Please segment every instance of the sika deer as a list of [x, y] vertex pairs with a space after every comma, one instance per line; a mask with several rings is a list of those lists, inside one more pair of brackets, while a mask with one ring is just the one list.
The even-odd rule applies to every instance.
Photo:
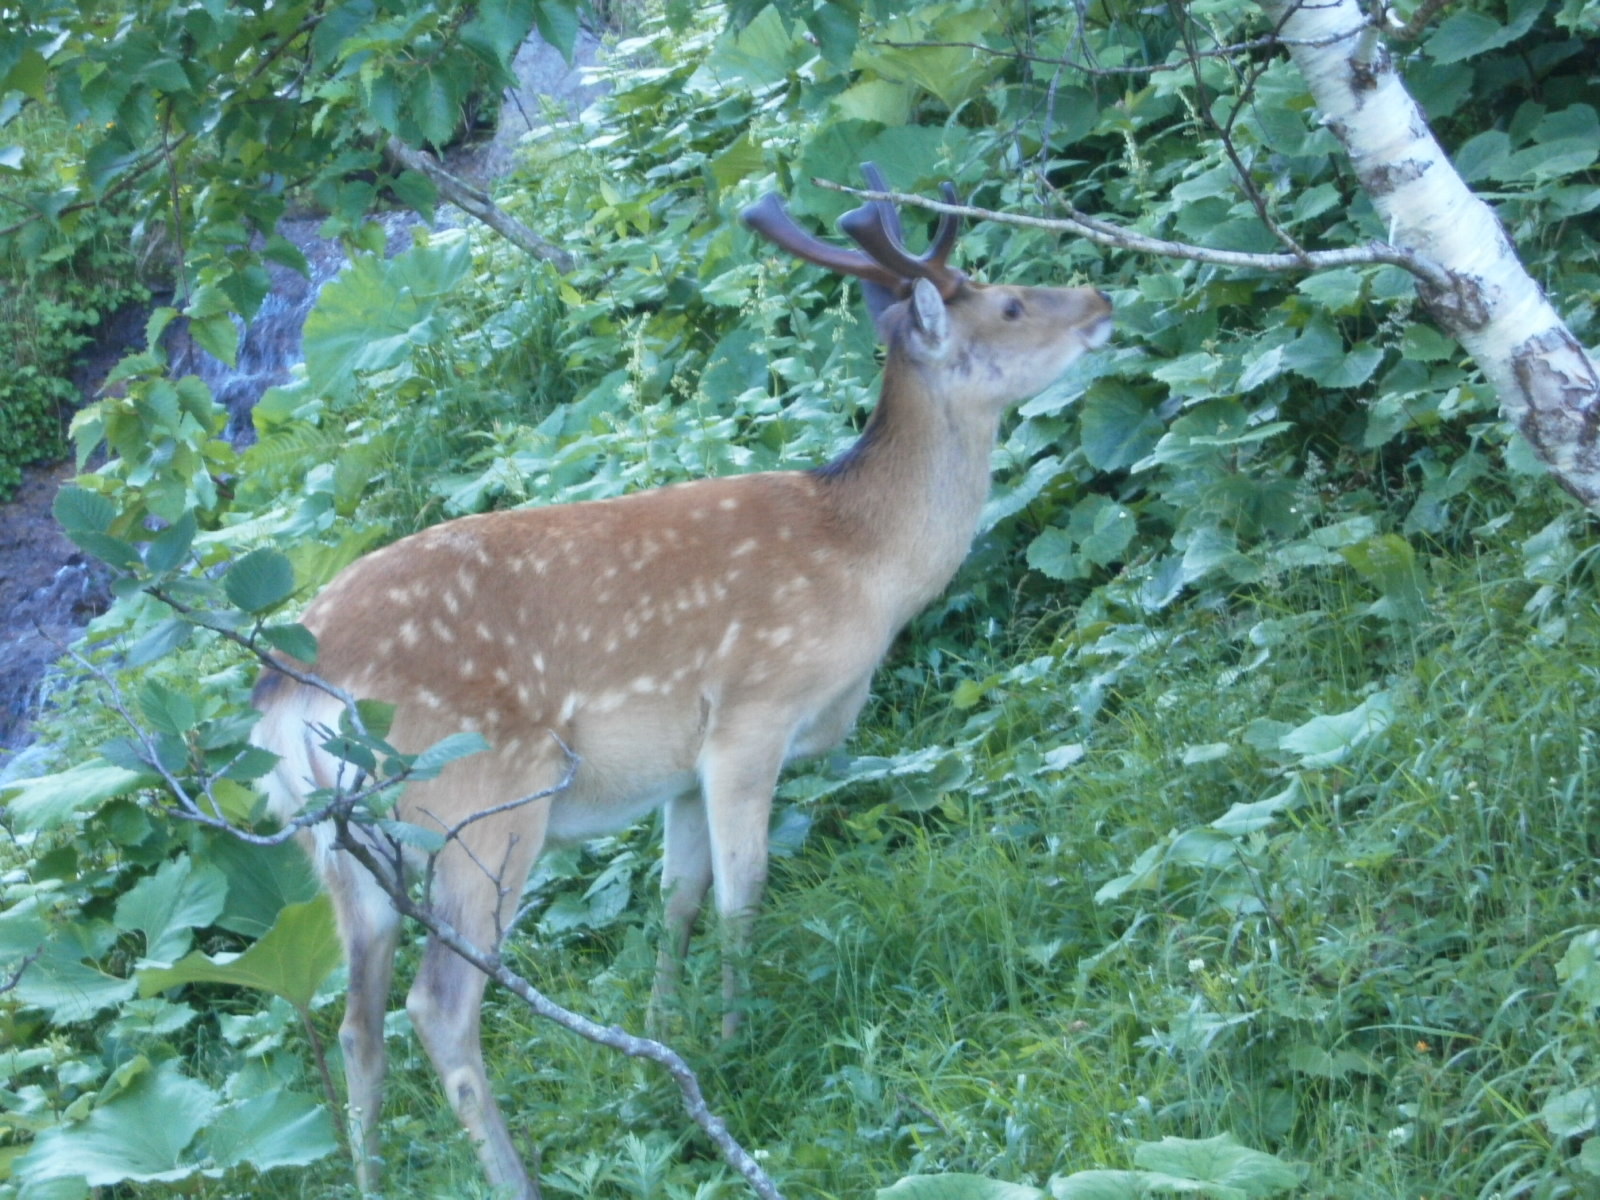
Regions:
[[[744, 213], [748, 224], [791, 254], [863, 280], [887, 356], [881, 397], [862, 435], [841, 457], [817, 469], [705, 479], [603, 501], [501, 511], [445, 522], [362, 558], [334, 580], [303, 617], [319, 641], [318, 674], [352, 693], [396, 705], [390, 741], [414, 752], [457, 730], [479, 730], [491, 748], [406, 791], [396, 814], [413, 824], [453, 830], [481, 811], [553, 786], [577, 755], [572, 783], [553, 796], [468, 823], [437, 857], [432, 897], [465, 936], [491, 947], [511, 914], [528, 870], [546, 843], [593, 837], [665, 807], [664, 936], [654, 1000], [668, 998], [707, 891], [712, 887], [726, 942], [724, 1033], [738, 1025], [739, 963], [766, 877], [769, 808], [782, 764], [840, 743], [865, 701], [873, 671], [904, 624], [944, 588], [967, 554], [989, 487], [991, 451], [1006, 407], [1037, 392], [1110, 333], [1112, 305], [1099, 290], [979, 285], [948, 264], [957, 222], [946, 218], [925, 256], [907, 253], [892, 205], [871, 201], [839, 222], [861, 250], [837, 249], [803, 232], [771, 195]], [[379, 884], [318, 826], [303, 835], [334, 901], [351, 972], [342, 1034], [358, 1179], [364, 1190], [375, 1182], [385, 1057], [382, 1031], [400, 922]], [[431, 942], [407, 998], [408, 1013], [493, 1184], [523, 1198], [537, 1195], [489, 1087], [478, 1035], [484, 978], [446, 948]], [[338, 725], [339, 705], [325, 693], [271, 674], [257, 686], [258, 742], [282, 757], [267, 785], [273, 813], [286, 820], [339, 770], [316, 731]]]

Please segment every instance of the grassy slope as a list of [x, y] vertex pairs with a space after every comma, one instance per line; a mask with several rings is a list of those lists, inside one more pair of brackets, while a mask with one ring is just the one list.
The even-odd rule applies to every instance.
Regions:
[[[1593, 668], [1597, 621], [1585, 555], [1530, 565], [1524, 535], [1566, 504], [1540, 484], [1518, 519], [1435, 565], [1426, 619], [1398, 629], [1365, 612], [1374, 597], [1337, 569], [1307, 573], [1218, 611], [1178, 606], [1155, 624], [1070, 768], [1020, 771], [1027, 749], [1079, 728], [1063, 679], [992, 689], [981, 706], [962, 713], [917, 680], [925, 642], [903, 645], [853, 746], [897, 750], [909, 709], [918, 742], [960, 744], [987, 723], [975, 781], [915, 813], [906, 795], [863, 787], [828, 798], [801, 853], [779, 861], [762, 923], [757, 1020], [735, 1047], [714, 1044], [715, 955], [697, 956], [679, 1042], [704, 1070], [715, 1102], [793, 1196], [862, 1196], [910, 1171], [962, 1170], [1041, 1184], [1050, 1174], [1129, 1162], [1130, 1140], [1231, 1133], [1306, 1166], [1308, 1196], [1580, 1195], [1591, 1182], [1537, 1114], [1548, 1098], [1595, 1079], [1596, 1015], [1557, 969], [1575, 932], [1591, 926], [1600, 832], [1591, 762], [1600, 695]], [[644, 1196], [740, 1193], [702, 1146], [674, 1144], [683, 1123], [661, 1078], [535, 1024], [505, 1001], [490, 1001], [486, 1041], [506, 1098], [543, 1156], [551, 1195]], [[1329, 709], [1373, 686], [1395, 695], [1394, 723], [1342, 764], [1300, 773], [1303, 802], [1255, 836], [1174, 849], [1176, 863], [1109, 904], [1093, 895], [1152, 843], [1282, 789], [1286, 774], [1245, 742], [1258, 718]], [[523, 955], [532, 977], [573, 1005], [637, 1027], [649, 978], [648, 905], [609, 930]], [[476, 1173], [412, 1041], [397, 1041], [397, 1098], [386, 1136], [400, 1156], [393, 1195], [475, 1195]], [[1018, 662], [1073, 628], [1073, 613], [1030, 628]], [[342, 1186], [332, 1164], [285, 1194], [329, 1194]], [[1287, 632], [1251, 669], [1264, 620]]]

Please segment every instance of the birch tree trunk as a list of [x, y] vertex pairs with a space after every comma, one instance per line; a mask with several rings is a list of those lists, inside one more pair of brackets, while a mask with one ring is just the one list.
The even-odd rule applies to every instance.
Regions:
[[1600, 372], [1525, 269], [1494, 212], [1468, 188], [1445, 155], [1401, 79], [1378, 30], [1354, 0], [1261, 0], [1262, 8], [1276, 24], [1324, 120], [1346, 150], [1363, 187], [1388, 225], [1390, 243], [1428, 258], [1442, 270], [1417, 279], [1419, 293], [1437, 322], [1460, 341], [1497, 392], [1503, 416], [1519, 429], [1564, 487], [1588, 507], [1600, 511]]

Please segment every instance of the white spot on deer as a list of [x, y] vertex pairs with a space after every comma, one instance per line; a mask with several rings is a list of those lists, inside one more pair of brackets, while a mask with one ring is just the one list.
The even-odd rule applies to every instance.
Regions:
[[520, 737], [513, 737], [500, 746], [500, 750], [502, 754], [508, 757], [516, 755], [522, 750], [523, 743]]
[[592, 636], [592, 628], [586, 625], [577, 626], [576, 635], [580, 643], [588, 643]]
[[[524, 706], [530, 705], [532, 699], [531, 690], [525, 685], [518, 685], [516, 688], [516, 694], [519, 702]], [[541, 693], [543, 688], [541, 679]]]
[[390, 638], [384, 638], [379, 641], [377, 648], [379, 655], [383, 657], [389, 656], [394, 651], [394, 639]]
[[575, 714], [582, 700], [580, 693], [574, 691], [567, 694], [562, 703], [559, 714], [558, 720], [562, 722], [570, 721]]
[[734, 497], [728, 496], [720, 499], [718, 507], [725, 511], [733, 511], [739, 508], [739, 501]]
[[460, 675], [464, 678], [473, 678], [476, 673], [476, 664], [474, 659], [466, 658], [461, 660], [458, 670]]
[[783, 646], [793, 638], [795, 632], [791, 626], [782, 626], [768, 630], [762, 631], [757, 634], [758, 639], [775, 648]]
[[608, 635], [605, 639], [602, 645], [603, 652], [609, 654], [614, 653], [617, 649], [619, 645], [619, 639], [614, 635]]
[[443, 700], [439, 695], [428, 689], [424, 688], [419, 690], [417, 694], [419, 699], [430, 709], [437, 710], [443, 707]]
[[741, 621], [735, 620], [729, 624], [715, 654], [716, 658], [726, 657], [731, 651], [738, 638], [741, 628]]
[[478, 638], [483, 641], [490, 642], [495, 641], [495, 636], [493, 632], [485, 622], [480, 621], [475, 623], [474, 630]]
[[510, 685], [510, 674], [503, 668], [496, 668], [493, 672], [493, 678], [502, 685]]
[[456, 640], [454, 631], [447, 623], [437, 618], [433, 618], [430, 622], [430, 627], [437, 638], [446, 643], [452, 643]]
[[411, 599], [411, 591], [409, 587], [396, 587], [386, 590], [386, 597], [391, 604], [402, 605], [410, 604]]
[[649, 676], [640, 676], [631, 681], [628, 688], [633, 692], [643, 695], [653, 694], [660, 690], [655, 679]]
[[537, 651], [533, 654], [532, 661], [532, 665], [537, 672], [544, 673], [546, 666], [545, 659], [542, 652]]
[[416, 623], [408, 619], [402, 623], [399, 629], [399, 636], [406, 647], [415, 647], [420, 643], [421, 633]]
[[735, 546], [730, 552], [730, 557], [742, 557], [755, 551], [759, 546], [758, 540], [754, 538], [747, 538]]
[[446, 589], [442, 596], [442, 600], [446, 609], [451, 615], [455, 615], [459, 614], [460, 608], [460, 603], [458, 598], [453, 591]]

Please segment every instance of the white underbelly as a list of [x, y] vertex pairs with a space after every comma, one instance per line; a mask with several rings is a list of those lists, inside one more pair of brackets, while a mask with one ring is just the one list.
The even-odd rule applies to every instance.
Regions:
[[697, 774], [692, 771], [673, 773], [646, 781], [629, 781], [634, 785], [627, 790], [603, 787], [603, 778], [585, 778], [585, 765], [580, 765], [577, 776], [569, 790], [552, 799], [546, 835], [549, 840], [570, 843], [617, 832], [633, 824], [668, 802], [698, 786]]

